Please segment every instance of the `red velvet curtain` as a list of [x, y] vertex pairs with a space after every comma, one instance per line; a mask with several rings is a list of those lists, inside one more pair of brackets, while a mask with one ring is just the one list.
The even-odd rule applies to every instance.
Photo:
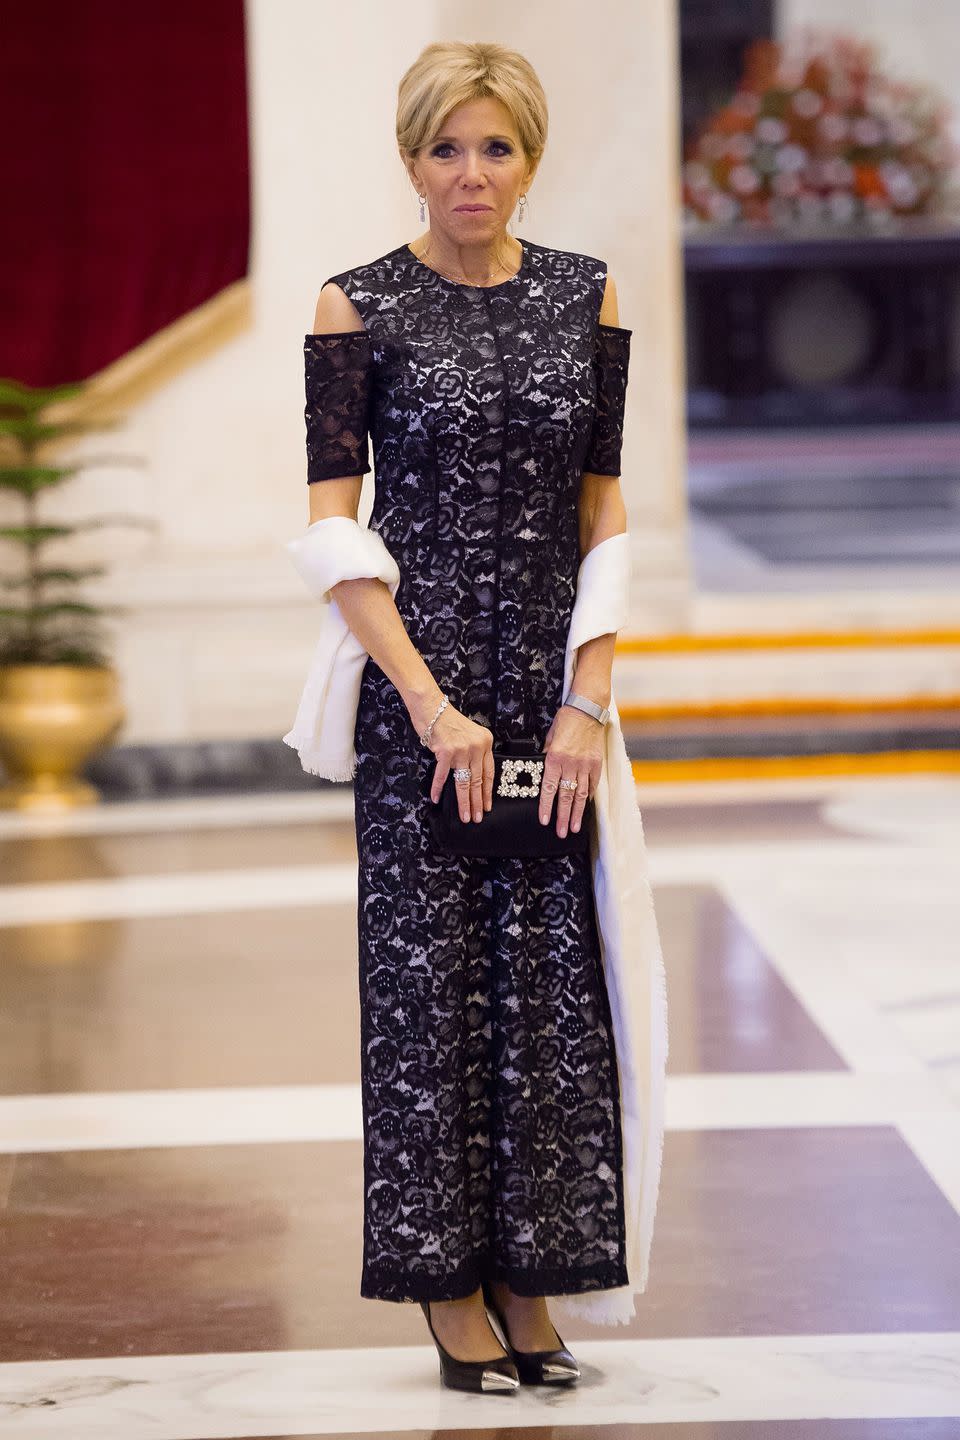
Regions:
[[166, 0], [161, 4], [121, 0], [34, 0], [5, 7], [0, 46], [0, 120], [4, 142], [5, 219], [0, 229], [0, 376], [38, 385], [85, 379], [247, 273], [250, 229], [247, 92], [243, 0]]

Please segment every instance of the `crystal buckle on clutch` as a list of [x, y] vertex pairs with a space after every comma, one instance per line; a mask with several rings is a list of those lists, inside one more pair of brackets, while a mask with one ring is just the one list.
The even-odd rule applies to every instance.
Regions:
[[[497, 795], [516, 798], [532, 798], [538, 796], [543, 773], [543, 761], [535, 758], [503, 758], [500, 777]], [[531, 783], [527, 785], [518, 784], [518, 776], [524, 771], [531, 779]]]

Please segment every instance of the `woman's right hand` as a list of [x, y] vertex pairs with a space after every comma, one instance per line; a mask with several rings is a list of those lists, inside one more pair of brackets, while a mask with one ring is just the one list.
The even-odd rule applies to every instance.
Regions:
[[449, 702], [435, 723], [428, 746], [437, 757], [437, 764], [432, 781], [430, 799], [435, 803], [439, 800], [442, 787], [451, 769], [470, 767], [471, 775], [469, 782], [455, 782], [461, 821], [471, 821], [481, 822], [483, 812], [491, 810], [495, 766], [492, 753], [493, 737], [491, 730], [466, 716]]

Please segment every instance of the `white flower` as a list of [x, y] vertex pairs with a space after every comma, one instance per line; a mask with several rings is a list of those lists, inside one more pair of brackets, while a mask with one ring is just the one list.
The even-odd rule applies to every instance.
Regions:
[[852, 194], [848, 192], [836, 192], [827, 198], [827, 207], [830, 217], [834, 222], [842, 224], [852, 220], [855, 216], [857, 208], [856, 202]]
[[918, 195], [917, 187], [906, 168], [895, 162], [885, 162], [879, 168], [889, 196], [896, 206], [908, 208], [916, 202]]
[[834, 157], [822, 162], [821, 173], [825, 184], [838, 189], [851, 186], [854, 178], [854, 172], [852, 167], [843, 157]]
[[741, 162], [749, 159], [755, 148], [753, 139], [748, 134], [741, 132], [730, 136], [727, 147], [727, 153], [730, 158]]
[[792, 99], [792, 106], [796, 113], [803, 118], [808, 119], [818, 115], [822, 109], [823, 105], [822, 97], [814, 91], [806, 87], [796, 92]]
[[806, 149], [799, 145], [791, 143], [780, 147], [776, 153], [777, 168], [782, 172], [790, 173], [802, 171], [805, 166], [808, 158]]
[[691, 189], [698, 190], [709, 187], [711, 180], [709, 168], [697, 161], [688, 161], [684, 167], [684, 176]]
[[737, 165], [730, 170], [729, 177], [729, 184], [737, 193], [745, 195], [754, 193], [760, 185], [755, 171], [747, 165]]
[[718, 223], [725, 223], [734, 220], [739, 212], [739, 204], [730, 196], [721, 192], [717, 192], [708, 199], [708, 207], [711, 219]]
[[789, 132], [785, 123], [777, 117], [769, 116], [764, 116], [757, 123], [755, 130], [756, 138], [763, 143], [778, 144], [785, 140]]
[[847, 137], [848, 131], [848, 122], [846, 117], [834, 111], [828, 111], [820, 117], [819, 128], [822, 136], [829, 143], [839, 143]]
[[884, 137], [883, 127], [877, 120], [869, 116], [863, 116], [855, 119], [852, 125], [852, 137], [857, 144], [866, 147], [872, 147], [880, 144]]
[[801, 183], [798, 176], [794, 173], [783, 173], [773, 176], [772, 187], [777, 197], [790, 198], [798, 194], [801, 188]]
[[798, 216], [803, 222], [814, 223], [820, 221], [823, 217], [823, 205], [819, 196], [810, 194], [804, 194], [797, 199], [796, 204]]

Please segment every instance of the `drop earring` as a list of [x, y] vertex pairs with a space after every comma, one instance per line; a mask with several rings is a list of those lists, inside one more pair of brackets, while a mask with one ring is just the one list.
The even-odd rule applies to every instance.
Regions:
[[426, 218], [425, 206], [426, 196], [422, 194], [418, 196], [420, 204], [419, 217], [422, 224]]
[[520, 223], [523, 223], [525, 209], [527, 202], [527, 198], [525, 194], [521, 194], [519, 198], [519, 207], [518, 218]]

